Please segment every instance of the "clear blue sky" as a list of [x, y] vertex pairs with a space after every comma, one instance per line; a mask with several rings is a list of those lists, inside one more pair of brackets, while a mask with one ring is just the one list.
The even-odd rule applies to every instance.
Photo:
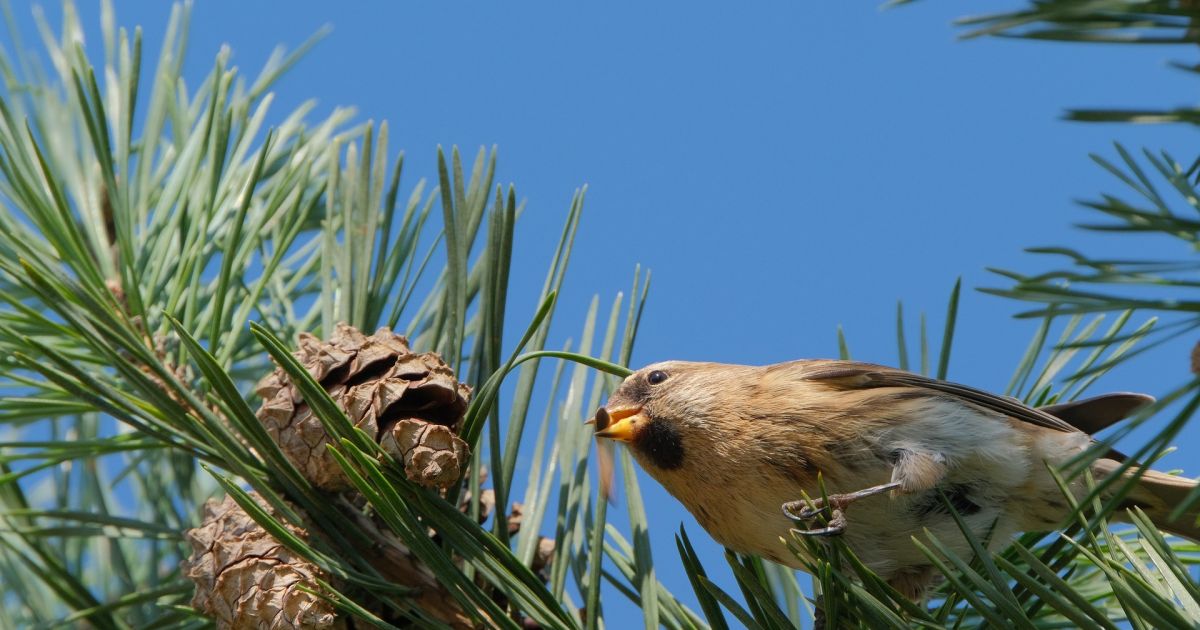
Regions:
[[[1088, 235], [1070, 225], [1093, 218], [1071, 201], [1123, 190], [1085, 157], [1090, 151], [1111, 155], [1112, 139], [1137, 148], [1182, 150], [1196, 139], [1191, 129], [1078, 124], [1058, 118], [1067, 106], [1175, 106], [1194, 102], [1193, 79], [1165, 65], [1171, 59], [1197, 60], [1194, 49], [1092, 47], [992, 40], [957, 42], [950, 21], [964, 13], [1018, 6], [1019, 2], [926, 2], [882, 12], [874, 2], [656, 3], [651, 4], [352, 2], [290, 2], [286, 11], [276, 4], [208, 0], [195, 6], [188, 76], [201, 78], [222, 42], [231, 45], [236, 63], [253, 74], [276, 44], [295, 46], [326, 22], [336, 28], [277, 88], [276, 114], [315, 96], [323, 113], [338, 105], [356, 105], [362, 119], [389, 120], [392, 147], [408, 151], [407, 173], [432, 177], [436, 145], [499, 145], [501, 180], [514, 182], [529, 207], [519, 227], [510, 311], [517, 327], [529, 315], [573, 189], [589, 184], [584, 223], [552, 340], [557, 344], [576, 331], [593, 293], [606, 300], [627, 287], [636, 263], [652, 268], [655, 280], [633, 363], [675, 358], [757, 363], [837, 354], [835, 326], [844, 325], [855, 358], [895, 364], [894, 304], [903, 299], [909, 312], [929, 311], [932, 330], [940, 330], [947, 292], [960, 274], [965, 285], [951, 378], [990, 389], [1003, 389], [1034, 327], [1010, 317], [1023, 305], [976, 293], [974, 287], [1005, 284], [984, 266], [1034, 271], [1049, 264], [1020, 251], [1029, 245], [1060, 244], [1123, 256], [1187, 255], [1177, 243]], [[679, 505], [648, 479], [644, 482], [659, 575], [676, 593], [689, 593], [671, 537], [683, 521], [713, 571], [723, 566], [720, 553]], [[1109, 388], [1162, 393], [1185, 381], [1188, 349], [1185, 344], [1145, 356], [1102, 383]], [[153, 52], [168, 12], [166, 3], [117, 3], [119, 23], [144, 25]], [[637, 621], [636, 611], [612, 594], [605, 601]], [[1198, 446], [1199, 426], [1187, 432], [1182, 444]], [[97, 10], [84, 6], [85, 22], [95, 26]]]

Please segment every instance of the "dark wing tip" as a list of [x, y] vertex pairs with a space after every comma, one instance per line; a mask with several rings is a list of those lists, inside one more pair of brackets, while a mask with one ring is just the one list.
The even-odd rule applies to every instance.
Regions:
[[1145, 394], [1126, 392], [1118, 392], [1101, 395], [1086, 399], [1042, 407], [1039, 410], [1061, 419], [1079, 430], [1089, 434], [1094, 434], [1116, 423], [1133, 415], [1138, 411], [1154, 403], [1156, 398]]

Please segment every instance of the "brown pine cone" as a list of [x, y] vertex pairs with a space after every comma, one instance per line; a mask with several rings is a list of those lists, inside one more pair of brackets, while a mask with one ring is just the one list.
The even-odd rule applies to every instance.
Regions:
[[[260, 526], [229, 496], [222, 501], [210, 500], [205, 504], [205, 517], [200, 527], [186, 531], [185, 536], [192, 546], [193, 553], [182, 565], [183, 573], [196, 583], [196, 590], [191, 603], [192, 607], [212, 618], [219, 628], [286, 630], [304, 628], [344, 628], [344, 624], [327, 601], [300, 588], [318, 589], [316, 578], [327, 578], [318, 567], [295, 555], [273, 538]], [[257, 494], [252, 494], [256, 501], [270, 512], [275, 513]], [[306, 531], [289, 525], [291, 533], [304, 537]]]
[[[470, 388], [456, 380], [453, 370], [435, 353], [413, 353], [406, 339], [385, 327], [368, 336], [344, 323], [338, 325], [329, 341], [321, 341], [311, 334], [301, 333], [296, 357], [333, 398], [355, 426], [376, 438], [389, 453], [403, 461], [408, 478], [428, 487], [446, 488], [457, 480], [469, 461], [469, 448], [457, 435], [468, 405]], [[326, 448], [331, 439], [283, 370], [278, 368], [259, 383], [257, 391], [264, 401], [257, 414], [274, 440], [298, 469], [318, 487], [333, 491], [349, 489], [351, 484]]]

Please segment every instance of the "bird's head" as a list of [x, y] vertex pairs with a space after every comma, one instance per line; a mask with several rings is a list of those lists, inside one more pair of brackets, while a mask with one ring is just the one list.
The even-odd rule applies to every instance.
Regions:
[[597, 436], [626, 443], [644, 465], [663, 471], [675, 470], [683, 466], [688, 449], [701, 436], [710, 436], [719, 427], [711, 426], [721, 404], [715, 395], [723, 390], [722, 384], [716, 381], [737, 376], [728, 369], [718, 369], [716, 364], [669, 361], [650, 365], [629, 375], [597, 412], [595, 422]]

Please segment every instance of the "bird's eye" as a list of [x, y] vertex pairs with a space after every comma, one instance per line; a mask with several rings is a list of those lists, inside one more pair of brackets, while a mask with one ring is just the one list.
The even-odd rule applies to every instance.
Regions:
[[668, 375], [665, 371], [657, 370], [649, 373], [646, 380], [652, 385], [657, 385], [668, 379]]

